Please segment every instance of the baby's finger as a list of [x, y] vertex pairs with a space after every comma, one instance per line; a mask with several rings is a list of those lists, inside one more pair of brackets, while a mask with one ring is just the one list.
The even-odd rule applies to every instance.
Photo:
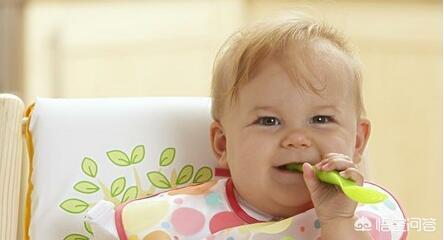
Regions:
[[330, 161], [329, 159], [324, 159], [322, 160], [316, 164], [315, 165], [317, 169], [321, 169], [323, 165], [324, 165]]
[[303, 167], [303, 176], [305, 183], [307, 187], [310, 192], [311, 193], [320, 186], [321, 183], [320, 182], [315, 175], [314, 168], [316, 167], [313, 167], [309, 164], [308, 163], [304, 163], [302, 167]]
[[336, 170], [340, 171], [344, 170], [348, 168], [356, 168], [356, 165], [352, 162], [348, 160], [342, 159], [334, 159], [330, 160], [321, 166], [320, 170], [325, 171], [329, 171]]
[[364, 177], [363, 176], [359, 170], [355, 168], [348, 168], [343, 171], [339, 172], [339, 174], [345, 178], [350, 179], [357, 183], [358, 185], [362, 186], [364, 181]]

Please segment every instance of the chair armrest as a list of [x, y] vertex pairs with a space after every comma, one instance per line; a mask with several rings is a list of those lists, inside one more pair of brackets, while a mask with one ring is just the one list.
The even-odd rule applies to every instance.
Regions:
[[0, 239], [17, 239], [17, 235], [19, 230], [19, 218], [21, 179], [23, 152], [23, 146], [24, 140], [22, 132], [22, 123], [24, 112], [24, 104], [21, 99], [16, 96], [9, 94], [0, 94]]

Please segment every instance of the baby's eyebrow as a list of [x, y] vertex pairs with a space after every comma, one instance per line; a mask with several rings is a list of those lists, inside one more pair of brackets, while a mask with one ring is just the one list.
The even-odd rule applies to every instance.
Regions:
[[272, 111], [276, 111], [274, 107], [270, 106], [256, 106], [249, 112], [252, 113], [253, 113], [259, 110]]
[[[331, 110], [338, 113], [342, 113], [341, 107], [336, 104], [326, 104], [324, 105], [319, 105], [314, 107], [313, 109], [316, 111], [327, 110]], [[249, 111], [249, 114], [252, 114], [256, 112], [261, 110], [263, 111], [267, 111], [271, 112], [278, 113], [278, 109], [275, 107], [267, 105], [260, 105], [253, 107], [254, 108]]]
[[330, 105], [321, 105], [316, 107], [316, 110], [332, 110], [336, 112], [342, 112], [340, 108], [336, 105], [328, 104]]

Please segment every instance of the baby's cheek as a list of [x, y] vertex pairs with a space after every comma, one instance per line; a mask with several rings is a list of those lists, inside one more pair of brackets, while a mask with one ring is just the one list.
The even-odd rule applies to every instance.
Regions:
[[353, 141], [344, 138], [344, 137], [337, 136], [333, 136], [330, 138], [325, 138], [321, 140], [320, 139], [320, 145], [322, 153], [322, 157], [329, 153], [339, 153], [344, 154], [350, 157], [353, 157], [354, 143]]

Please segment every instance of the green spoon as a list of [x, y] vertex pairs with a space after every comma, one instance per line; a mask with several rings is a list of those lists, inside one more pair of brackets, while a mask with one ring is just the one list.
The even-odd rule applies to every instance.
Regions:
[[[315, 170], [316, 175], [320, 181], [327, 183], [332, 184], [339, 186], [346, 196], [356, 202], [368, 204], [382, 202], [387, 199], [387, 195], [373, 189], [367, 187], [363, 187], [358, 185], [353, 181], [340, 176], [338, 172], [334, 170], [332, 171], [327, 171]], [[303, 172], [302, 163], [291, 163], [286, 166], [286, 169], [292, 171]]]

